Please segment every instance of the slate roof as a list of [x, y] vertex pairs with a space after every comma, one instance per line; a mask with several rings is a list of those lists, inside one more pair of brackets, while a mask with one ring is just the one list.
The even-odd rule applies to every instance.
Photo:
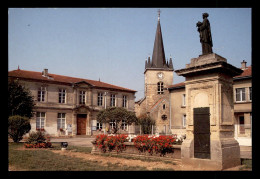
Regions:
[[42, 72], [38, 72], [32, 71], [22, 70], [18, 69], [18, 70], [9, 71], [8, 73], [8, 77], [14, 77], [26, 79], [36, 80], [40, 80], [50, 82], [66, 83], [68, 84], [79, 83], [84, 82], [94, 87], [109, 89], [116, 90], [124, 91], [129, 92], [135, 92], [137, 91], [126, 88], [121, 87], [99, 81], [92, 80], [80, 78], [66, 76], [54, 74], [49, 73], [47, 78], [42, 75]]
[[158, 20], [156, 32], [153, 51], [152, 57], [152, 61], [150, 61], [150, 57], [149, 56], [147, 61], [146, 59], [145, 65], [145, 69], [162, 69], [173, 70], [172, 58], [171, 60], [171, 57], [169, 61], [166, 61], [165, 56], [163, 41], [161, 28], [160, 21], [161, 20]]

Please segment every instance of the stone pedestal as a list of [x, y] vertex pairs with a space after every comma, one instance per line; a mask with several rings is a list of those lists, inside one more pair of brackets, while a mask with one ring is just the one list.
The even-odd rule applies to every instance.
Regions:
[[[240, 151], [238, 142], [234, 138], [234, 127], [233, 82], [233, 77], [242, 73], [243, 71], [227, 63], [226, 59], [214, 53], [206, 55], [203, 55], [197, 58], [191, 59], [191, 63], [186, 65], [186, 68], [174, 71], [179, 75], [186, 77], [185, 87], [186, 91], [186, 124], [186, 140], [182, 143], [181, 154], [182, 162], [188, 164], [194, 164], [195, 167], [218, 169], [220, 170], [240, 165]], [[209, 143], [210, 147], [209, 156], [207, 159], [194, 157], [194, 108], [209, 108], [209, 119], [210, 127], [209, 131], [210, 141]]]

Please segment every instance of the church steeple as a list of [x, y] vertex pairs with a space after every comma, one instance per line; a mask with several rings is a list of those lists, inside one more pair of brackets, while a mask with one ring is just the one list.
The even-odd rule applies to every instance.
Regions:
[[167, 64], [166, 62], [164, 48], [162, 35], [160, 21], [160, 10], [158, 10], [158, 19], [156, 33], [154, 44], [153, 52], [152, 56], [152, 60], [151, 63], [147, 62], [146, 63], [145, 69], [151, 68], [154, 69], [164, 69], [173, 70], [171, 59], [170, 58], [170, 63]]

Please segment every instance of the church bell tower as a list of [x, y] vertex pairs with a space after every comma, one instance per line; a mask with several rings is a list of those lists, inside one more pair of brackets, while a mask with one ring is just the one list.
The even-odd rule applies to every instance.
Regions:
[[145, 90], [144, 94], [146, 98], [146, 111], [150, 111], [151, 109], [157, 101], [163, 98], [168, 98], [169, 100], [169, 94], [168, 90], [165, 89], [166, 87], [173, 84], [173, 70], [172, 57], [168, 60], [165, 59], [165, 55], [163, 41], [161, 28], [160, 21], [160, 10], [158, 10], [158, 19], [156, 32], [153, 51], [152, 58], [151, 60], [149, 56], [148, 58], [145, 62], [145, 69], [144, 73], [145, 77]]

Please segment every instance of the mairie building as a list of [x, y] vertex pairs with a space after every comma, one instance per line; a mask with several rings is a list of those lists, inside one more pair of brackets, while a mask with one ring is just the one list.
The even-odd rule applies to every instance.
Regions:
[[[99, 81], [52, 74], [48, 72], [48, 69], [45, 69], [41, 72], [22, 70], [18, 68], [17, 70], [8, 71], [8, 80], [17, 80], [22, 85], [29, 89], [35, 101], [34, 114], [31, 120], [31, 131], [42, 131], [51, 136], [61, 136], [92, 135], [109, 132], [116, 125], [113, 121], [108, 124], [103, 124], [98, 122], [96, 117], [99, 111], [106, 108], [115, 106], [116, 107], [123, 107], [130, 111], [134, 111], [135, 97], [136, 91], [106, 83]], [[122, 133], [134, 133], [134, 126], [128, 126], [124, 120], [119, 132]]]

